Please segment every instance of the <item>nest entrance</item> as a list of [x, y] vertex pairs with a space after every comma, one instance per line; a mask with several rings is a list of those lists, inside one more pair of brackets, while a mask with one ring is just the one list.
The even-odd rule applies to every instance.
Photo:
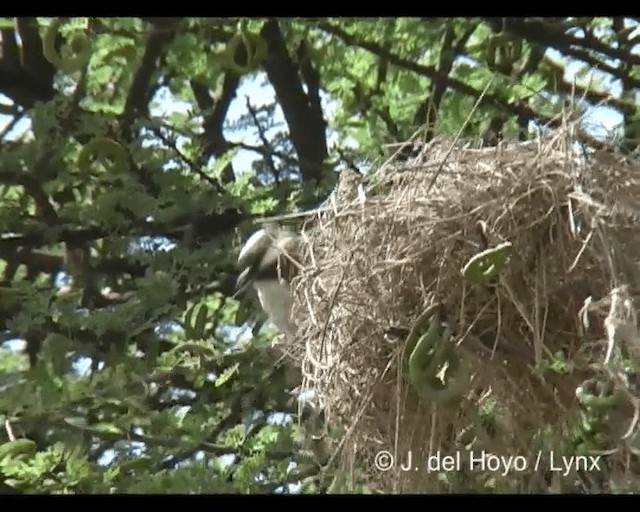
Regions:
[[[581, 163], [573, 150], [573, 141], [565, 134], [554, 138], [482, 149], [453, 148], [448, 140], [430, 142], [412, 164], [381, 167], [365, 188], [341, 179], [337, 193], [303, 231], [304, 269], [294, 282], [294, 316], [299, 334], [284, 350], [303, 370], [306, 387], [314, 390], [329, 423], [343, 432], [332, 462], [348, 472], [355, 466], [365, 468], [367, 486], [382, 492], [545, 492], [552, 488], [602, 490], [606, 485], [597, 479], [587, 486], [584, 477], [564, 476], [562, 483], [547, 472], [532, 470], [538, 448], [549, 465], [551, 452], [568, 454], [579, 409], [575, 388], [602, 368], [609, 346], [616, 337], [618, 347], [633, 353], [638, 343], [632, 294], [639, 288], [640, 227], [634, 198], [640, 197], [640, 167], [613, 153], [597, 153]], [[406, 331], [427, 305], [442, 301], [453, 324], [458, 353], [473, 367], [473, 380], [465, 397], [450, 404], [431, 405], [417, 396], [399, 366]], [[460, 271], [475, 254], [502, 242], [512, 243], [511, 257], [493, 285], [468, 283]], [[526, 457], [528, 471], [497, 472], [468, 463], [473, 453]], [[615, 441], [608, 457], [610, 474], [629, 470], [629, 437], [623, 450]], [[616, 422], [619, 438], [630, 426], [636, 399], [629, 394]], [[435, 456], [459, 458], [455, 471], [430, 471], [425, 462]], [[375, 467], [381, 451], [391, 454], [397, 463], [387, 472]], [[415, 468], [408, 472], [399, 467], [410, 455]]]

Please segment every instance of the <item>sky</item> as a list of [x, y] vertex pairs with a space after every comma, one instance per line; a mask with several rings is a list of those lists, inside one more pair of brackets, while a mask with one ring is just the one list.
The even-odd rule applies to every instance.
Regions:
[[[276, 94], [270, 84], [265, 84], [264, 76], [258, 76], [254, 78], [244, 79], [229, 109], [228, 120], [232, 123], [240, 118], [246, 111], [246, 96], [250, 97], [253, 107], [273, 103]], [[585, 119], [595, 136], [601, 136], [610, 132], [615, 127], [620, 124], [622, 119], [620, 115], [612, 109], [603, 106], [590, 109]], [[185, 113], [191, 106], [187, 103], [178, 101], [169, 94], [168, 90], [161, 90], [155, 98], [155, 106], [152, 110], [152, 116], [164, 116], [179, 112]], [[251, 165], [258, 157], [254, 152], [246, 150], [239, 150], [233, 161], [234, 168], [238, 173], [251, 169]], [[244, 131], [224, 134], [232, 141], [256, 145], [261, 143], [255, 130], [244, 130]], [[22, 120], [12, 131], [12, 137], [17, 137], [29, 130], [31, 123], [27, 120]], [[338, 106], [334, 102], [330, 102], [325, 95], [323, 99], [326, 114], [329, 118]], [[83, 374], [89, 370], [90, 360], [85, 358], [75, 366], [78, 373]], [[275, 109], [274, 118], [274, 124], [278, 125], [285, 122], [282, 110], [279, 106]], [[570, 64], [567, 69], [566, 79], [573, 80], [579, 64]], [[10, 120], [8, 116], [0, 115], [0, 130], [4, 129]], [[23, 344], [21, 340], [14, 340], [7, 345], [12, 349], [20, 349]], [[612, 94], [620, 95], [620, 87], [614, 84], [610, 86]], [[10, 104], [10, 100], [0, 94], [0, 104]], [[329, 137], [329, 142], [336, 140], [337, 135], [333, 132]], [[549, 51], [551, 58], [560, 58], [556, 52]], [[280, 422], [286, 418], [282, 417], [275, 420]], [[242, 337], [248, 337], [246, 329]]]

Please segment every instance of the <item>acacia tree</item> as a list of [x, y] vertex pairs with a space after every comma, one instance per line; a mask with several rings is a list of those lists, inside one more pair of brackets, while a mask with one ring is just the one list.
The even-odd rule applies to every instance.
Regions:
[[[637, 147], [638, 40], [635, 19], [610, 18], [354, 19], [229, 19], [175, 18], [51, 19], [18, 18], [1, 21], [0, 91], [7, 99], [1, 110], [10, 120], [0, 136], [0, 256], [3, 274], [0, 292], [0, 321], [6, 346], [0, 352], [0, 483], [3, 492], [273, 492], [303, 481], [303, 490], [322, 491], [318, 477], [326, 460], [309, 448], [308, 436], [297, 421], [296, 379], [273, 359], [267, 345], [273, 333], [255, 327], [247, 342], [238, 341], [236, 326], [252, 325], [258, 312], [235, 298], [237, 244], [256, 218], [312, 206], [327, 196], [341, 167], [361, 168], [383, 155], [385, 146], [403, 143], [418, 130], [422, 141], [441, 133], [491, 144], [504, 137], [529, 138], [532, 126], [554, 129], [570, 105], [578, 114], [603, 103], [620, 114], [622, 121], [615, 143], [629, 153]], [[273, 100], [262, 104], [239, 95], [248, 82], [273, 92]], [[253, 155], [251, 169], [237, 169], [239, 151]], [[603, 144], [586, 126], [581, 136], [591, 147]], [[239, 118], [230, 115], [233, 104], [245, 107]], [[172, 101], [187, 107], [163, 113]], [[577, 80], [566, 75], [570, 58]]]

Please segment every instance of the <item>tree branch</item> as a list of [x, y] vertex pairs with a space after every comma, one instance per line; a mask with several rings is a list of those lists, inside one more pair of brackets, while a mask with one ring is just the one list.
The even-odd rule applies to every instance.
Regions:
[[[130, 236], [155, 236], [176, 237], [180, 236], [187, 225], [191, 224], [197, 236], [211, 239], [220, 236], [233, 229], [249, 216], [234, 209], [229, 209], [218, 213], [184, 214], [166, 223], [161, 223], [150, 221], [141, 221], [133, 226], [133, 232], [126, 232]], [[78, 245], [114, 235], [113, 231], [97, 226], [92, 226], [82, 229], [74, 229], [67, 227], [60, 228], [53, 236], [48, 230], [35, 228], [28, 233], [20, 235], [13, 235], [0, 238], [0, 251], [10, 248], [17, 248], [21, 246], [34, 248], [40, 246], [63, 242]]]
[[167, 45], [172, 41], [175, 36], [175, 30], [171, 30], [179, 23], [180, 18], [169, 18], [162, 21], [163, 25], [167, 30], [150, 33], [147, 43], [142, 61], [135, 75], [130, 88], [120, 120], [120, 128], [123, 134], [128, 134], [132, 123], [139, 115], [143, 114], [147, 115], [146, 110], [148, 108], [147, 93], [150, 87], [152, 77], [157, 68], [158, 61], [164, 52]]
[[[634, 54], [623, 49], [608, 45], [593, 37], [586, 34], [584, 39], [578, 39], [551, 25], [533, 20], [526, 20], [514, 18], [496, 18], [488, 17], [484, 20], [496, 30], [505, 30], [520, 38], [532, 43], [538, 44], [545, 48], [552, 48], [566, 54], [586, 61], [610, 73], [620, 79], [624, 78], [624, 74], [605, 64], [604, 66], [597, 59], [590, 57], [582, 48], [586, 47], [603, 54], [613, 59], [620, 59], [627, 64], [640, 64], [640, 56]], [[608, 93], [599, 91], [592, 91], [568, 82], [558, 75], [558, 83], [559, 91], [566, 93], [575, 92], [577, 96], [583, 96], [593, 103], [604, 101], [618, 109], [623, 113], [633, 110], [633, 106], [625, 102], [617, 100]], [[578, 48], [572, 50], [572, 45]], [[564, 68], [561, 69], [564, 76]]]
[[174, 151], [179, 158], [190, 168], [192, 172], [196, 174], [205, 181], [210, 184], [215, 191], [222, 194], [224, 193], [224, 189], [221, 187], [220, 183], [205, 173], [195, 161], [188, 157], [178, 148], [175, 140], [164, 135], [161, 127], [152, 127], [153, 133], [169, 148]]
[[39, 26], [35, 17], [17, 17], [17, 26], [22, 44], [23, 66], [24, 70], [32, 77], [42, 84], [50, 84], [51, 89], [53, 77], [56, 71], [55, 67], [44, 57], [43, 50], [43, 43], [39, 33]]
[[[30, 109], [38, 101], [49, 101], [54, 97], [53, 80], [55, 69], [44, 57], [42, 51], [42, 41], [40, 37], [36, 18], [30, 17], [18, 17], [15, 30], [2, 30], [2, 59], [0, 63], [0, 91], [18, 104]], [[18, 32], [22, 43], [22, 59], [15, 39]]]
[[[415, 124], [421, 124], [426, 121], [427, 126], [426, 141], [429, 141], [433, 137], [434, 129], [438, 122], [440, 106], [445, 93], [447, 89], [447, 85], [441, 80], [433, 80], [431, 83], [430, 92], [426, 99], [420, 106], [414, 117]], [[448, 25], [445, 30], [440, 50], [440, 57], [438, 65], [438, 70], [448, 76], [450, 75], [454, 63], [458, 56], [462, 54], [468, 40], [475, 30], [475, 26], [469, 27], [458, 40], [455, 40], [455, 31], [453, 26]]]
[[300, 163], [300, 170], [303, 181], [308, 182], [320, 181], [323, 173], [323, 166], [328, 154], [326, 138], [326, 123], [322, 115], [310, 102], [309, 97], [304, 93], [297, 69], [287, 50], [283, 35], [276, 20], [269, 20], [263, 27], [261, 34], [268, 43], [268, 55], [265, 65], [268, 77], [274, 88], [289, 128], [289, 132]]
[[260, 123], [256, 109], [251, 104], [249, 96], [246, 96], [246, 105], [252, 119], [258, 131], [259, 137], [265, 149], [264, 156], [271, 171], [275, 178], [276, 184], [279, 184], [279, 173], [276, 165], [273, 159], [273, 153], [270, 149], [270, 144], [267, 138], [264, 130]]
[[[209, 112], [205, 115], [203, 124], [204, 132], [203, 138], [205, 142], [200, 165], [204, 165], [212, 156], [219, 157], [230, 147], [223, 133], [223, 125], [230, 105], [236, 94], [240, 79], [234, 73], [226, 73], [223, 80], [222, 90], [215, 102], [211, 96], [207, 87], [194, 80], [190, 81], [191, 88], [199, 108], [203, 112]], [[222, 183], [229, 183], [233, 181], [235, 176], [230, 162], [222, 172]]]
[[[438, 71], [432, 66], [422, 65], [393, 54], [375, 43], [367, 41], [360, 41], [340, 28], [329, 23], [322, 22], [318, 24], [321, 29], [342, 39], [345, 44], [360, 47], [380, 56], [386, 56], [391, 63], [401, 68], [409, 70], [434, 80], [439, 80], [448, 87], [460, 93], [476, 99], [480, 99], [480, 105], [485, 105], [493, 107], [517, 118], [536, 121], [554, 128], [562, 125], [562, 120], [559, 116], [551, 118], [536, 112], [522, 103], [506, 103], [494, 95], [480, 91], [461, 81]], [[603, 147], [603, 143], [580, 131], [578, 135], [581, 140], [595, 148]]]

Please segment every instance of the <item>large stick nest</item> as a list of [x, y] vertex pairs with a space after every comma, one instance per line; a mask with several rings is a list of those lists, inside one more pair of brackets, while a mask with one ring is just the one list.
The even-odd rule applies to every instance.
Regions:
[[[575, 389], [589, 377], [602, 373], [609, 343], [633, 356], [638, 344], [633, 294], [640, 286], [638, 266], [640, 251], [640, 199], [640, 167], [612, 151], [579, 158], [567, 129], [553, 138], [482, 149], [464, 149], [442, 139], [426, 145], [412, 163], [383, 165], [364, 186], [342, 178], [336, 193], [303, 230], [303, 268], [294, 282], [294, 313], [299, 333], [284, 349], [302, 368], [306, 387], [314, 390], [329, 423], [342, 433], [330, 463], [350, 472], [355, 466], [365, 467], [368, 487], [385, 492], [424, 492], [590, 490], [611, 489], [630, 469], [633, 436], [621, 437], [633, 430], [635, 399], [630, 393], [609, 423], [614, 426], [605, 457], [606, 471], [563, 474], [548, 472], [552, 449], [557, 457], [570, 454], [580, 407]], [[457, 351], [475, 370], [471, 386], [463, 400], [435, 406], [419, 398], [399, 368], [406, 331], [424, 308], [441, 300], [455, 328]], [[513, 243], [513, 251], [496, 284], [468, 284], [460, 273], [466, 262], [483, 249], [505, 241]], [[526, 456], [527, 471], [494, 472], [465, 464], [465, 449], [503, 456]], [[428, 454], [462, 455], [462, 466], [448, 473], [428, 472], [424, 466]], [[375, 454], [386, 449], [399, 463], [406, 462], [410, 450], [414, 470], [405, 472], [396, 466], [385, 473], [374, 467]], [[538, 448], [542, 450], [542, 466], [533, 470]], [[340, 490], [355, 490], [346, 483]]]

